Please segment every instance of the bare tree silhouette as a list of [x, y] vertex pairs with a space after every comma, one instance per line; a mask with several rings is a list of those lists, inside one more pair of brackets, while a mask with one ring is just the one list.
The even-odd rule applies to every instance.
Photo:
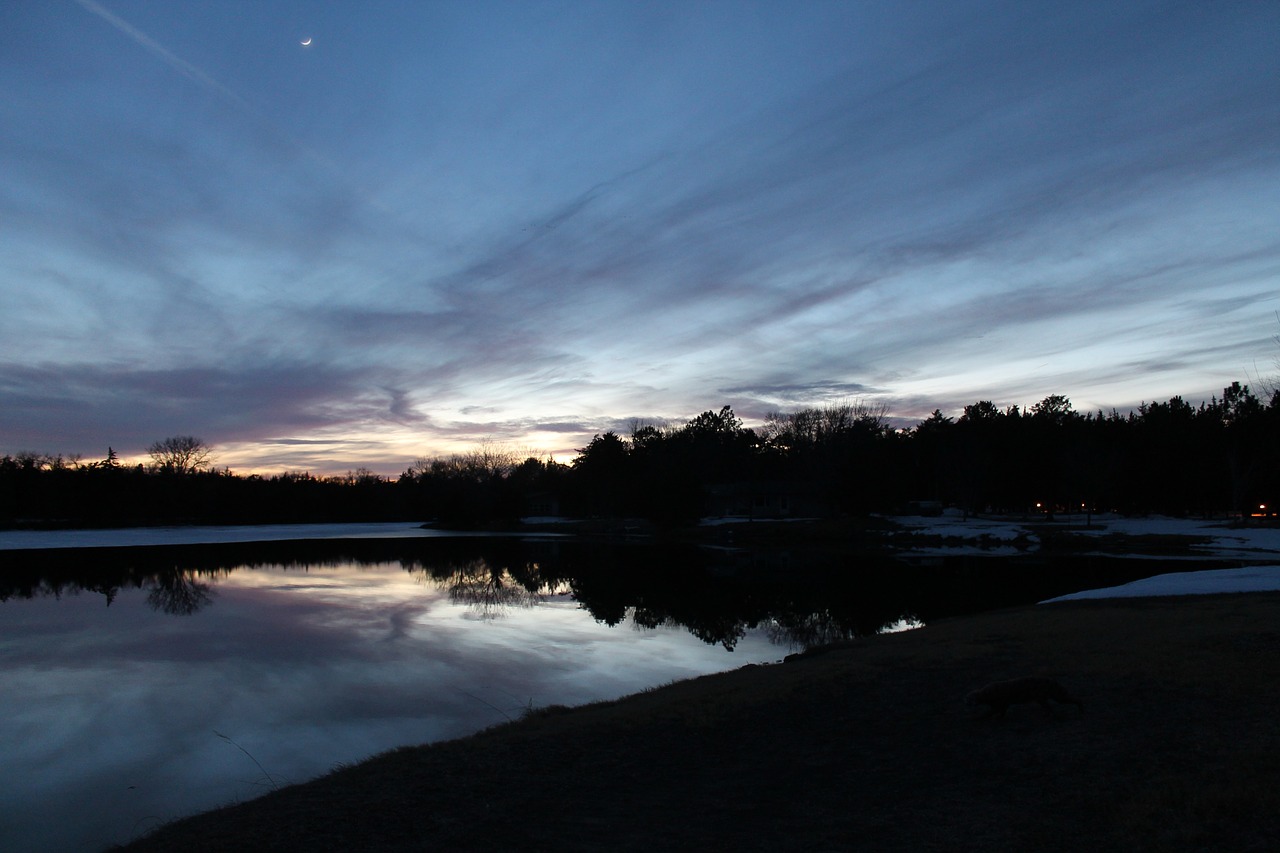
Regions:
[[212, 447], [201, 439], [190, 435], [180, 435], [166, 438], [149, 445], [148, 452], [157, 468], [175, 473], [192, 473], [209, 466], [212, 461]]

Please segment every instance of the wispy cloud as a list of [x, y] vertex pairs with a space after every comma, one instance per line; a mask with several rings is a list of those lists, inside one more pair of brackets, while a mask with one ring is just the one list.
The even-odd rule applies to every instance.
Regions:
[[745, 416], [848, 399], [883, 400], [908, 414], [988, 399], [1022, 403], [1060, 392], [1096, 404], [1214, 387], [1270, 348], [1280, 247], [1271, 224], [1280, 216], [1280, 60], [1264, 35], [1280, 26], [1274, 4], [944, 3], [875, 8], [846, 3], [795, 9], [694, 7], [661, 16], [627, 4], [408, 9], [374, 15], [333, 7], [310, 13], [336, 36], [303, 54], [282, 15], [256, 6], [232, 21], [219, 5], [189, 5], [178, 15], [79, 0], [68, 15], [31, 5], [14, 11], [0, 51], [0, 158], [13, 165], [0, 188], [0, 270], [7, 287], [0, 323], [0, 446], [76, 450], [197, 431], [250, 457], [258, 440], [280, 459], [354, 461], [455, 447], [486, 436], [572, 448], [635, 417], [676, 421], [728, 402]]

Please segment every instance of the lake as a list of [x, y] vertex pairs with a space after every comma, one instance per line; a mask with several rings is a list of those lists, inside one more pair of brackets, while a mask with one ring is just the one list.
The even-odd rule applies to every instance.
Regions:
[[150, 537], [135, 530], [114, 542], [102, 532], [82, 535], [77, 549], [0, 551], [0, 767], [0, 849], [98, 850], [136, 837], [163, 821], [267, 792], [394, 747], [456, 737], [518, 717], [529, 708], [606, 700], [678, 679], [776, 660], [807, 644], [873, 633], [906, 617], [933, 619], [1141, 577], [1153, 569], [1122, 562], [1073, 560], [1070, 570], [1043, 560], [895, 560], [886, 556], [786, 548], [753, 551], [506, 537], [396, 536], [373, 529], [304, 539], [251, 542], [226, 531], [200, 544], [178, 530]]

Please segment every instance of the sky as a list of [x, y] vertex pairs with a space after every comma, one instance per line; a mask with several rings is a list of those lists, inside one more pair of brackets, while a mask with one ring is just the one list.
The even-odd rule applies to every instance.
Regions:
[[0, 450], [143, 458], [154, 440], [193, 434], [216, 446], [218, 465], [237, 471], [403, 472], [415, 459], [458, 452], [483, 441], [567, 460], [595, 434], [640, 422], [676, 424], [727, 404], [751, 426], [769, 413], [839, 403], [884, 404], [903, 424], [985, 399], [1007, 407], [1063, 393], [1083, 412], [1181, 396], [1195, 402], [1280, 370], [1280, 2], [905, 1], [901, 2], [236, 2], [232, 0], [9, 0], [0, 12]]

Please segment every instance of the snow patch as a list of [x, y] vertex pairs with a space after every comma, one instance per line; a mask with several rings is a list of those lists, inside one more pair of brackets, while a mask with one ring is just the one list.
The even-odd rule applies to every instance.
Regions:
[[[1157, 516], [1130, 518], [1109, 514], [1094, 515], [1088, 528], [1084, 528], [1085, 516], [1060, 516], [1057, 523], [1047, 522], [1044, 518], [1026, 519], [989, 519], [973, 516], [965, 520], [959, 511], [947, 510], [940, 516], [888, 516], [890, 520], [913, 533], [975, 543], [995, 541], [1010, 542], [1021, 540], [1033, 544], [1039, 543], [1032, 525], [1059, 524], [1072, 535], [1095, 538], [1115, 534], [1133, 537], [1150, 536], [1184, 536], [1210, 539], [1209, 543], [1196, 546], [1194, 558], [1216, 557], [1231, 559], [1270, 559], [1280, 555], [1280, 527], [1231, 527], [1223, 520], [1182, 519]], [[924, 549], [916, 553], [941, 553], [941, 549]], [[1124, 556], [1142, 559], [1141, 554], [1128, 554]]]
[[1046, 600], [1041, 604], [1074, 600], [1208, 594], [1271, 591], [1280, 591], [1280, 565], [1163, 574], [1113, 587], [1082, 591]]

